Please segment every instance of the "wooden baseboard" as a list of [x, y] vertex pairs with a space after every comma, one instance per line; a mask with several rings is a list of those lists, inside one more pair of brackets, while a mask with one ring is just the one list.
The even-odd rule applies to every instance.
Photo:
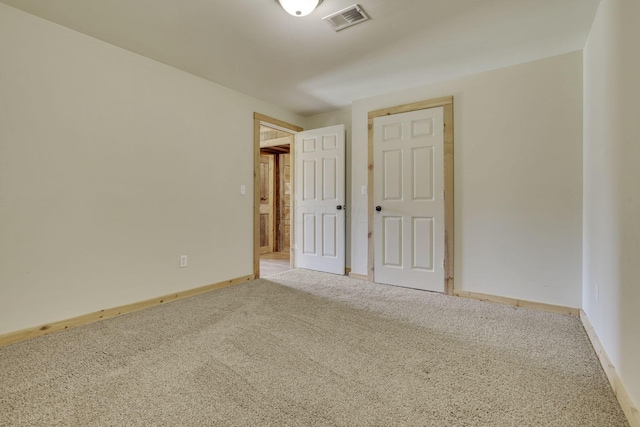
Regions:
[[580, 309], [580, 318], [587, 334], [597, 355], [605, 373], [618, 400], [620, 405], [628, 420], [631, 427], [640, 427], [640, 412], [637, 404], [636, 406], [621, 380], [614, 365], [612, 363], [607, 353], [602, 345], [598, 336], [584, 311]]
[[65, 320], [50, 323], [36, 327], [0, 335], [0, 347], [37, 337], [47, 335], [59, 331], [72, 328], [136, 311], [179, 300], [247, 282], [254, 279], [253, 275], [245, 276], [209, 285], [151, 299], [118, 307], [106, 309]]
[[368, 281], [368, 276], [366, 275], [362, 275], [350, 272], [348, 275], [351, 278], [361, 280]]
[[455, 290], [454, 293], [455, 296], [488, 302], [491, 302], [514, 307], [518, 307], [548, 312], [575, 316], [578, 317], [580, 309], [543, 303], [542, 303], [516, 299], [486, 294]]

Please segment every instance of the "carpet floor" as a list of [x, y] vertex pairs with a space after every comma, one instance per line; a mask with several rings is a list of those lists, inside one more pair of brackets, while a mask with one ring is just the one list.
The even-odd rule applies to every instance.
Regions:
[[256, 281], [0, 348], [0, 426], [264, 426], [628, 426], [578, 318], [504, 306], [377, 284], [299, 269]]

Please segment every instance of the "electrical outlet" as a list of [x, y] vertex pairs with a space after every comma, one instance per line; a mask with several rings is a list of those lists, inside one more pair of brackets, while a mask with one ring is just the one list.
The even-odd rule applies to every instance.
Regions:
[[595, 283], [595, 301], [598, 302], [599, 302], [599, 285], [596, 281]]
[[187, 267], [187, 255], [182, 255], [180, 258], [180, 268], [184, 268]]

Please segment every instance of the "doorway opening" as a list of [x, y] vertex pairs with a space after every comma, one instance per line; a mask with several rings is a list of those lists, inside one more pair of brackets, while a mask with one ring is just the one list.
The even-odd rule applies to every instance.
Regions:
[[254, 274], [256, 278], [263, 277], [289, 270], [294, 266], [293, 252], [291, 243], [294, 235], [293, 222], [293, 203], [292, 199], [294, 180], [293, 168], [294, 144], [294, 134], [302, 130], [302, 128], [256, 113], [254, 117]]

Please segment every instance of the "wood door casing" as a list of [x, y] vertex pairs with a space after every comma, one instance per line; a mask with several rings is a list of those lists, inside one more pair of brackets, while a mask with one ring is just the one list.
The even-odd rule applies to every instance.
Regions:
[[[254, 135], [253, 139], [254, 143], [253, 158], [254, 167], [253, 182], [253, 201], [254, 217], [253, 226], [253, 278], [260, 278], [260, 221], [259, 208], [260, 204], [259, 183], [260, 147], [260, 128], [263, 124], [267, 126], [273, 125], [281, 129], [290, 130], [292, 134], [302, 131], [303, 128], [269, 116], [254, 111]], [[293, 179], [295, 175], [295, 151], [294, 144], [290, 145], [290, 156], [291, 180], [290, 184], [292, 193], [295, 193], [295, 180]], [[295, 253], [293, 249], [290, 251], [292, 266], [295, 262]], [[295, 228], [291, 226], [291, 240], [295, 239]], [[291, 206], [291, 216], [294, 217], [295, 213], [295, 206]]]

